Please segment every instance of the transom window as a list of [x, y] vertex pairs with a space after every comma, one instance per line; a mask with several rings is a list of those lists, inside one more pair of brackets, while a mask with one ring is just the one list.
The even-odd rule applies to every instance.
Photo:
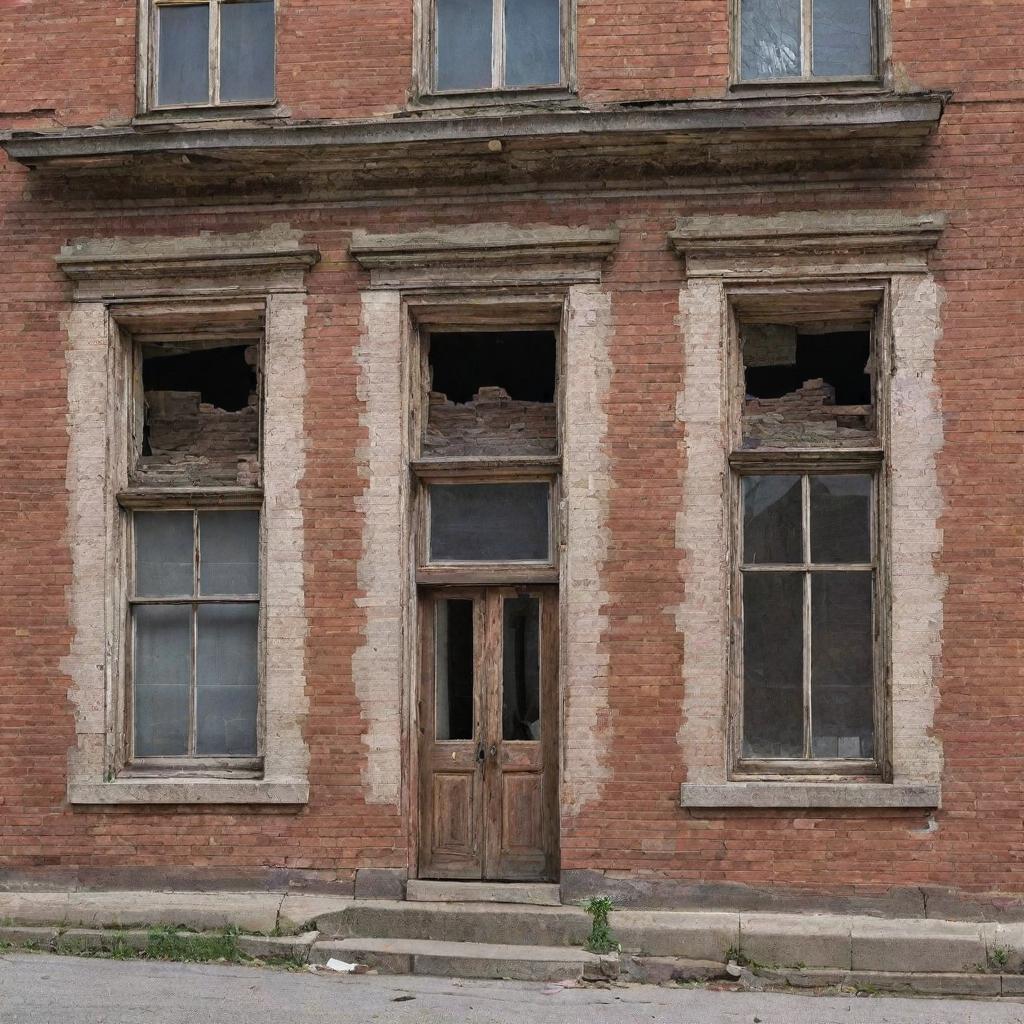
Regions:
[[737, 0], [739, 7], [738, 77], [740, 81], [870, 78], [877, 73], [875, 0]]
[[875, 605], [876, 547], [874, 521], [874, 477], [868, 473], [780, 473], [741, 476], [742, 515], [740, 580], [743, 623], [742, 646], [743, 712], [741, 758], [873, 760], [875, 753]]
[[275, 0], [211, 0], [199, 3], [176, 0], [151, 0], [150, 19], [151, 107], [177, 107], [269, 103], [275, 99]]
[[564, 85], [566, 80], [564, 50], [564, 0], [431, 0], [432, 60], [432, 87], [434, 92], [453, 92], [487, 90], [513, 90]]

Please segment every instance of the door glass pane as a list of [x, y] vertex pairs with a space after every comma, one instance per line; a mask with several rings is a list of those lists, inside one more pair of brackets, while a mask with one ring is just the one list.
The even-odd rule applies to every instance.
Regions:
[[196, 669], [197, 675], [196, 754], [209, 756], [255, 756], [258, 691], [258, 608], [257, 604], [221, 605], [208, 604], [198, 608]]
[[436, 89], [443, 90], [490, 88], [492, 83], [491, 65], [492, 61], [492, 22], [493, 0], [436, 0], [437, 33], [436, 44], [437, 62]]
[[435, 702], [436, 736], [437, 740], [472, 740], [474, 735], [474, 613], [473, 600], [442, 600], [435, 603]]
[[189, 5], [161, 5], [157, 7], [158, 54], [157, 61], [157, 104], [162, 105], [209, 103], [209, 4]]
[[802, 563], [801, 494], [801, 478], [797, 476], [746, 476], [742, 478], [743, 494], [743, 564], [783, 564]]
[[826, 758], [844, 757], [869, 758], [874, 756], [873, 720], [872, 572], [816, 572], [812, 576], [811, 619], [812, 669], [811, 673], [812, 737], [812, 756]]
[[506, 84], [509, 88], [525, 86], [558, 85], [561, 77], [560, 65], [561, 32], [560, 21], [562, 0], [505, 0]]
[[549, 486], [546, 482], [516, 484], [480, 484], [432, 485], [430, 489], [430, 560], [446, 562], [523, 560], [544, 561], [549, 560]]
[[810, 510], [811, 556], [813, 562], [837, 564], [854, 563], [866, 563], [871, 561], [871, 477], [866, 474], [850, 475], [823, 475], [810, 477]]
[[750, 80], [801, 76], [801, 0], [741, 0], [741, 78]]
[[537, 597], [528, 597], [506, 598], [503, 602], [503, 662], [502, 671], [503, 687], [502, 706], [503, 740], [540, 740], [540, 602]]
[[871, 41], [871, 0], [813, 0], [812, 26], [813, 40], [813, 75], [818, 76], [835, 76], [868, 75], [872, 74]]
[[803, 755], [803, 574], [788, 572], [744, 573], [743, 582], [744, 644], [743, 753], [744, 757], [797, 758]]
[[274, 99], [275, 32], [273, 0], [256, 0], [252, 2], [224, 3], [221, 8], [221, 68], [220, 97], [222, 101], [269, 100]]
[[188, 753], [188, 735], [191, 662], [191, 610], [189, 606], [146, 605], [134, 608], [135, 637], [133, 662], [134, 698], [134, 754], [139, 757], [184, 755]]
[[194, 594], [194, 563], [193, 512], [164, 512], [154, 513], [136, 512], [133, 518], [135, 541], [135, 594], [141, 597], [166, 596], [186, 597]]
[[259, 512], [238, 510], [234, 511], [202, 512], [199, 516], [200, 544], [200, 592], [203, 596], [216, 595], [255, 595], [258, 589]]

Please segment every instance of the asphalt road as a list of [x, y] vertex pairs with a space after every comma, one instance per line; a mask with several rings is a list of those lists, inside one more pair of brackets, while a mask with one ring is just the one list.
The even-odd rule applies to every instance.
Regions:
[[620, 989], [566, 988], [553, 985], [454, 980], [423, 977], [326, 976], [251, 967], [101, 960], [11, 953], [0, 955], [0, 1024], [326, 1024], [628, 1024], [960, 1024], [1024, 1024], [1024, 1002], [1004, 1002], [744, 993], [638, 986]]

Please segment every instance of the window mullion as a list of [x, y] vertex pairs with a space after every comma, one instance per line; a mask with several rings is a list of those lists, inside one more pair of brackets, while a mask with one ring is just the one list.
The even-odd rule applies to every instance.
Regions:
[[504, 0], [493, 0], [492, 13], [492, 88], [503, 88], [505, 79], [505, 40], [504, 17]]
[[212, 105], [218, 105], [220, 101], [220, 24], [221, 0], [211, 0], [210, 5], [209, 60], [209, 66], [210, 82], [209, 93]]
[[200, 574], [200, 559], [199, 514], [198, 510], [193, 510], [193, 551], [194, 565], [193, 602], [191, 608], [191, 640], [188, 748], [190, 756], [196, 756], [197, 708], [198, 699], [197, 686], [198, 617]]
[[801, 46], [802, 50], [801, 71], [802, 77], [807, 78], [812, 77], [813, 61], [813, 12], [812, 8], [813, 0], [802, 0], [801, 17]]
[[804, 757], [809, 759], [812, 755], [811, 660], [812, 656], [811, 615], [812, 574], [810, 570], [811, 557], [810, 546], [810, 476], [804, 475], [801, 480], [801, 514], [804, 570], [803, 574], [803, 607], [802, 611], [803, 643], [803, 663]]

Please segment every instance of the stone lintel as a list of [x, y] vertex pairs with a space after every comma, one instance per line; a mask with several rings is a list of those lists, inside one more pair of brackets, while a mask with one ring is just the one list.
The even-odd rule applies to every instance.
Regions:
[[710, 809], [725, 808], [824, 808], [920, 808], [933, 809], [942, 806], [940, 785], [924, 784], [847, 783], [794, 781], [790, 782], [731, 782], [720, 784], [681, 784], [680, 803], [681, 807]]
[[120, 778], [108, 783], [80, 781], [72, 778], [68, 786], [68, 801], [73, 804], [111, 805], [116, 804], [304, 804], [308, 802], [309, 782], [260, 779], [241, 780], [185, 778], [176, 780], [158, 779], [145, 780]]

